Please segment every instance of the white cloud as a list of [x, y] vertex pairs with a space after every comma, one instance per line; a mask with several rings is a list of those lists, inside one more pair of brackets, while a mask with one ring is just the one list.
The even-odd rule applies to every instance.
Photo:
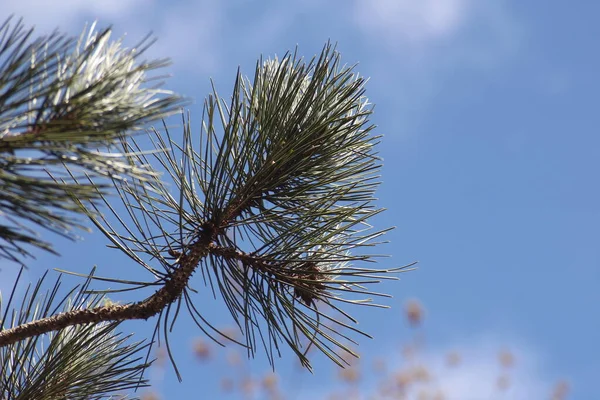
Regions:
[[[24, 21], [26, 25], [34, 25], [43, 31], [50, 31], [59, 26], [63, 29], [67, 29], [73, 26], [73, 22], [77, 20], [91, 15], [95, 18], [116, 18], [126, 15], [130, 15], [137, 9], [141, 9], [141, 4], [148, 3], [143, 0], [114, 0], [92, 1], [70, 0], [51, 1], [43, 0], [3, 0], [3, 10], [6, 15], [15, 14], [16, 17], [24, 17]], [[80, 24], [76, 23], [77, 27], [76, 31], [80, 31]]]
[[469, 0], [422, 0], [418, 1], [406, 0], [376, 0], [372, 1], [356, 0], [354, 8], [354, 16], [357, 23], [363, 29], [379, 34], [389, 45], [393, 45], [400, 40], [408, 43], [419, 44], [454, 34], [461, 26], [470, 12]]
[[[541, 399], [549, 397], [556, 382], [549, 378], [543, 368], [543, 357], [529, 346], [520, 344], [514, 339], [502, 340], [495, 336], [482, 336], [477, 339], [468, 342], [418, 353], [409, 365], [418, 366], [424, 366], [428, 370], [429, 380], [424, 384], [417, 384], [408, 391], [407, 400], [415, 400], [421, 397], [426, 387], [430, 397], [437, 393], [443, 393], [443, 400], [480, 400], [487, 399], [520, 400]], [[499, 360], [499, 353], [507, 348], [514, 357], [514, 364], [510, 367], [502, 366]], [[460, 355], [459, 364], [450, 367], [447, 362], [447, 356], [452, 352]], [[498, 386], [500, 377], [507, 378], [508, 385], [503, 391]], [[406, 363], [394, 367], [401, 370], [407, 367]], [[510, 347], [506, 347], [509, 342]]]
[[385, 50], [386, 59], [401, 60], [403, 68], [421, 71], [428, 75], [445, 68], [468, 67], [472, 68], [493, 67], [514, 55], [519, 48], [520, 37], [523, 33], [516, 20], [500, 2], [478, 2], [471, 0], [424, 0], [416, 2], [408, 0], [375, 0], [371, 2], [354, 0], [353, 19], [357, 27], [362, 30], [366, 41], [373, 46]]
[[169, 7], [161, 17], [157, 19], [153, 31], [158, 38], [157, 42], [151, 49], [151, 53], [154, 57], [161, 58], [167, 56], [174, 60], [176, 68], [187, 72], [200, 73], [207, 71], [213, 71], [218, 67], [220, 50], [219, 29], [222, 18], [222, 11], [217, 2], [203, 1], [197, 1], [192, 4], [188, 4], [177, 7]]
[[109, 0], [97, 1], [63, 0], [49, 2], [45, 0], [4, 0], [3, 9], [7, 15], [13, 14], [17, 17], [23, 17], [27, 27], [35, 25], [38, 33], [47, 33], [58, 27], [61, 31], [78, 36], [85, 24], [98, 20], [98, 27], [112, 25], [118, 34], [126, 33], [128, 45], [134, 45], [151, 32], [159, 41], [148, 50], [147, 56], [153, 58], [170, 57], [175, 63], [175, 68], [189, 72], [202, 73], [216, 68], [218, 57], [217, 29], [221, 21], [221, 8], [218, 3], [206, 0], [167, 6], [151, 0]]
[[[538, 357], [530, 350], [523, 347], [515, 347], [511, 349], [516, 358], [516, 364], [510, 368], [503, 368], [500, 364], [497, 357], [499, 351], [502, 347], [498, 344], [484, 343], [473, 346], [465, 347], [458, 346], [463, 361], [459, 366], [449, 367], [444, 364], [444, 352], [432, 352], [425, 356], [425, 363], [432, 366], [433, 374], [437, 378], [436, 384], [445, 395], [445, 400], [472, 400], [491, 399], [499, 397], [505, 400], [525, 400], [547, 398], [554, 383], [545, 378], [540, 371]], [[508, 377], [508, 387], [504, 390], [499, 389], [498, 380], [503, 376]]]
[[[361, 393], [361, 398], [380, 398], [376, 396], [387, 392], [387, 399], [403, 393], [404, 397], [396, 396], [405, 400], [500, 400], [526, 400], [550, 398], [557, 383], [550, 375], [552, 371], [547, 370], [543, 354], [514, 338], [483, 334], [469, 340], [437, 348], [416, 350], [410, 358], [397, 357], [398, 351], [395, 345], [381, 353], [369, 353], [369, 357], [362, 357], [358, 364], [360, 372], [358, 381], [352, 383], [351, 387]], [[320, 383], [312, 385], [305, 384], [297, 398], [326, 398], [333, 393], [338, 394], [347, 393], [350, 387], [346, 384], [337, 387]], [[510, 350], [515, 362], [509, 367], [502, 365], [499, 359], [500, 352]], [[385, 362], [386, 366], [385, 372], [370, 369], [373, 364], [374, 358]], [[451, 352], [459, 355], [459, 362], [454, 365], [448, 365], [448, 356]], [[508, 377], [508, 386], [503, 390], [498, 389], [499, 377]]]
[[409, 133], [419, 125], [433, 100], [443, 92], [446, 82], [457, 78], [466, 79], [469, 73], [492, 74], [515, 58], [521, 47], [523, 32], [519, 23], [502, 2], [478, 2], [474, 0], [424, 0], [420, 1], [400, 0], [355, 0], [353, 5], [352, 20], [362, 33], [362, 41], [370, 47], [372, 56], [370, 73], [374, 78], [370, 83], [390, 96], [383, 100], [399, 111], [399, 125], [394, 126], [395, 131]]
[[477, 2], [473, 0], [424, 0], [417, 2], [406, 0], [382, 0], [370, 2], [355, 0], [354, 7], [354, 21], [358, 28], [362, 30], [368, 43], [383, 50], [388, 66], [392, 60], [400, 62], [403, 69], [430, 79], [434, 75], [443, 75], [443, 70], [470, 69], [493, 69], [504, 64], [518, 52], [524, 32], [517, 20], [501, 2]]

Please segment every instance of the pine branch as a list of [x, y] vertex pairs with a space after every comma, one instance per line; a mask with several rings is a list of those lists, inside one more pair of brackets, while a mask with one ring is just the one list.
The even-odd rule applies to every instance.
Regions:
[[[149, 363], [143, 362], [138, 354], [149, 346], [139, 343], [128, 343], [130, 338], [114, 332], [118, 324], [84, 324], [60, 329], [48, 336], [33, 335], [15, 344], [0, 347], [0, 399], [95, 399], [112, 398], [110, 394], [148, 385], [142, 376]], [[33, 287], [29, 287], [17, 311], [9, 312], [14, 293], [11, 295], [2, 318], [2, 325], [8, 322], [13, 326], [24, 324], [28, 321], [42, 319], [62, 308], [66, 313], [83, 307], [94, 308], [106, 300], [101, 296], [85, 295], [90, 279], [80, 288], [75, 288], [61, 300], [58, 297], [59, 279], [45, 294], [41, 289], [46, 275]]]
[[180, 106], [182, 100], [170, 92], [154, 87], [144, 87], [149, 81], [148, 72], [169, 65], [166, 60], [139, 63], [139, 57], [150, 43], [146, 38], [134, 49], [122, 49], [121, 42], [110, 42], [110, 28], [96, 33], [94, 25], [77, 40], [58, 33], [33, 39], [33, 29], [26, 30], [21, 21], [11, 26], [10, 18], [0, 26], [0, 189], [0, 257], [21, 263], [23, 257], [33, 256], [27, 248], [33, 246], [52, 252], [52, 246], [36, 233], [40, 227], [72, 239], [74, 230], [85, 229], [78, 206], [72, 199], [97, 202], [111, 189], [110, 181], [82, 184], [74, 182], [66, 172], [65, 165], [72, 174], [83, 177], [85, 173], [112, 179], [134, 178], [143, 181], [155, 175], [147, 166], [132, 164], [125, 153], [113, 151], [122, 138], [133, 134], [146, 124], [170, 114]]
[[[365, 81], [340, 63], [340, 56], [329, 43], [319, 56], [307, 63], [289, 53], [281, 59], [258, 61], [253, 82], [238, 73], [230, 102], [222, 101], [215, 89], [206, 101], [198, 145], [194, 142], [189, 117], [184, 117], [183, 140], [175, 140], [167, 128], [163, 134], [153, 130], [151, 137], [157, 151], [145, 152], [132, 136], [121, 142], [130, 165], [159, 165], [167, 174], [146, 179], [112, 180], [125, 209], [125, 214], [103, 197], [108, 214], [100, 214], [100, 205], [83, 199], [78, 203], [113, 246], [151, 275], [150, 280], [133, 282], [107, 277], [98, 281], [119, 283], [129, 290], [159, 286], [153, 295], [136, 303], [121, 305], [115, 304], [69, 311], [0, 332], [0, 346], [71, 325], [158, 317], [156, 329], [163, 328], [168, 347], [168, 333], [183, 304], [203, 333], [214, 330], [193, 300], [193, 275], [198, 272], [214, 293], [219, 292], [244, 337], [251, 355], [261, 341], [271, 362], [285, 342], [308, 368], [306, 341], [343, 367], [342, 351], [353, 354], [346, 343], [354, 341], [345, 331], [368, 335], [351, 325], [357, 322], [336, 304], [341, 303], [377, 306], [368, 296], [387, 296], [365, 287], [385, 279], [395, 279], [395, 273], [407, 270], [410, 266], [386, 269], [359, 267], [355, 263], [368, 263], [378, 256], [360, 252], [378, 244], [377, 240], [389, 229], [373, 231], [367, 220], [383, 211], [373, 205], [380, 161], [374, 149], [379, 137], [371, 135], [369, 120], [372, 110], [363, 94]], [[71, 176], [74, 182], [93, 185], [95, 178]], [[332, 317], [331, 311], [340, 313], [344, 318]]]
[[113, 304], [72, 310], [44, 318], [21, 324], [12, 328], [0, 331], [0, 348], [28, 338], [35, 337], [51, 332], [74, 326], [92, 323], [96, 324], [104, 322], [118, 322], [128, 320], [142, 319], [146, 320], [161, 312], [180, 297], [200, 260], [206, 253], [208, 245], [214, 238], [208, 234], [204, 234], [190, 249], [189, 253], [181, 257], [180, 266], [169, 278], [165, 283], [163, 287], [150, 297], [138, 303], [125, 305]]

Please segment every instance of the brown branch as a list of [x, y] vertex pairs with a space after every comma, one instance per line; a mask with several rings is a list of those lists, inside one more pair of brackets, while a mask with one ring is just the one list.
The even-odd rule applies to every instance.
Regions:
[[241, 262], [242, 264], [251, 266], [255, 270], [268, 274], [275, 274], [278, 272], [282, 272], [283, 270], [289, 262], [284, 262], [284, 261], [272, 263], [267, 262], [267, 261], [259, 256], [258, 257], [241, 251], [235, 248], [225, 247], [211, 244], [208, 250], [212, 254], [228, 259], [233, 259]]
[[223, 247], [211, 244], [208, 250], [211, 254], [215, 254], [224, 258], [239, 261], [244, 265], [250, 266], [253, 271], [257, 271], [267, 276], [272, 280], [280, 284], [285, 285], [293, 289], [294, 297], [303, 301], [308, 308], [317, 300], [325, 289], [325, 284], [330, 278], [323, 275], [316, 263], [313, 261], [299, 261], [296, 268], [289, 268], [290, 261], [283, 261], [270, 263], [261, 257], [248, 254], [237, 249]]
[[88, 309], [72, 310], [38, 320], [29, 322], [0, 332], [0, 348], [28, 338], [59, 330], [71, 326], [90, 323], [111, 322], [140, 319], [146, 320], [161, 312], [164, 308], [175, 301], [181, 296], [200, 261], [207, 253], [209, 245], [213, 238], [212, 232], [203, 232], [198, 240], [191, 245], [187, 253], [181, 256], [178, 268], [169, 276], [164, 285], [151, 296], [140, 302], [124, 305], [109, 305]]
[[[141, 319], [147, 320], [159, 313], [181, 296], [186, 287], [189, 280], [201, 259], [207, 255], [213, 241], [218, 235], [226, 230], [229, 221], [236, 218], [235, 212], [240, 210], [243, 205], [237, 202], [226, 207], [220, 226], [208, 221], [202, 224], [198, 240], [192, 244], [186, 254], [179, 254], [179, 266], [166, 280], [164, 285], [151, 296], [142, 301], [125, 305], [112, 304], [90, 309], [82, 309], [69, 311], [19, 325], [12, 328], [0, 331], [0, 348], [28, 338], [63, 329], [69, 326], [91, 323], [112, 322]], [[169, 251], [171, 256], [176, 254]]]

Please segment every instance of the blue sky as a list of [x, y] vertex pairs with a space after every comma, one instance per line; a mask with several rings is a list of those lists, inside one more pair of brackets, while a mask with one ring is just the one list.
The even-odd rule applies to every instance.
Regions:
[[[371, 78], [366, 93], [376, 107], [373, 121], [385, 138], [380, 150], [385, 162], [379, 204], [389, 209], [375, 224], [398, 226], [387, 238], [391, 243], [381, 249], [393, 256], [381, 262], [396, 266], [419, 260], [419, 270], [402, 276], [402, 281], [384, 284], [384, 289], [393, 294], [390, 311], [354, 310], [364, 327], [376, 340], [361, 340], [361, 353], [387, 356], [412, 334], [402, 319], [402, 306], [408, 298], [418, 298], [427, 310], [425, 326], [428, 346], [426, 358], [437, 359], [449, 349], [459, 349], [469, 356], [462, 375], [448, 382], [451, 399], [487, 399], [483, 393], [455, 382], [492, 380], [485, 372], [494, 366], [497, 348], [510, 347], [517, 356], [514, 387], [502, 399], [547, 398], [556, 379], [567, 378], [572, 385], [572, 399], [600, 399], [600, 388], [595, 384], [600, 370], [600, 252], [600, 189], [597, 176], [600, 169], [600, 138], [594, 133], [600, 124], [596, 95], [600, 92], [600, 60], [595, 50], [600, 28], [596, 22], [600, 6], [592, 2], [569, 5], [559, 2], [480, 2], [473, 0], [381, 0], [265, 2], [235, 1], [56, 1], [52, 7], [42, 0], [3, 0], [0, 18], [13, 12], [25, 17], [25, 24], [36, 24], [43, 33], [55, 27], [77, 35], [85, 22], [98, 19], [101, 26], [113, 24], [117, 36], [127, 32], [127, 42], [132, 44], [151, 30], [160, 40], [150, 51], [151, 56], [174, 58], [168, 87], [197, 100], [191, 108], [193, 120], [199, 121], [202, 100], [209, 91], [209, 78], [213, 78], [224, 95], [231, 87], [238, 64], [250, 76], [260, 53], [272, 57], [298, 45], [300, 53], [311, 58], [329, 38], [336, 42], [345, 62], [360, 63], [356, 71]], [[168, 368], [156, 385], [167, 398], [196, 398], [199, 387], [212, 399], [225, 367], [209, 368], [197, 363], [186, 350], [197, 334], [183, 318], [176, 331], [179, 366], [184, 373], [184, 383], [178, 384]], [[57, 242], [64, 255], [59, 259], [41, 254], [29, 273], [33, 279], [47, 267], [87, 270], [95, 264], [106, 273], [136, 269], [120, 255], [103, 249], [104, 238], [94, 233], [74, 247], [69, 243]], [[305, 375], [294, 384], [300, 398], [326, 390], [333, 367], [317, 358], [315, 376]], [[220, 320], [218, 302], [214, 302], [207, 316]], [[265, 370], [264, 359], [251, 364], [256, 370]], [[2, 269], [3, 278], [10, 275], [8, 265]], [[137, 324], [126, 328], [144, 332]], [[279, 364], [291, 364], [290, 356]]]

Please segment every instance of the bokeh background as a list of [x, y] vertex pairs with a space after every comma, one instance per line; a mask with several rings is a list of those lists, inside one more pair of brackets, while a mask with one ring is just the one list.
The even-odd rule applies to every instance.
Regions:
[[[388, 375], [400, 386], [398, 371], [413, 370], [410, 380], [425, 382], [431, 391], [406, 389], [406, 399], [434, 398], [442, 391], [445, 399], [549, 399], [567, 393], [571, 399], [599, 399], [600, 366], [600, 196], [600, 147], [598, 102], [600, 61], [598, 49], [600, 2], [434, 0], [258, 1], [58, 0], [0, 0], [0, 20], [14, 14], [44, 34], [56, 28], [78, 35], [86, 24], [97, 20], [100, 27], [113, 25], [115, 37], [126, 35], [124, 41], [131, 46], [151, 31], [159, 40], [147, 53], [150, 57], [171, 57], [174, 62], [167, 87], [196, 100], [191, 106], [192, 122], [199, 121], [203, 98], [209, 93], [211, 77], [224, 97], [230, 92], [238, 65], [251, 76], [258, 56], [282, 55], [296, 47], [307, 59], [318, 53], [327, 40], [336, 41], [346, 63], [358, 63], [357, 72], [371, 78], [366, 93], [376, 106], [373, 121], [384, 138], [380, 149], [384, 162], [379, 204], [389, 210], [373, 222], [378, 228], [397, 225], [380, 251], [393, 256], [380, 262], [391, 267], [419, 260], [419, 269], [381, 287], [395, 297], [387, 302], [392, 310], [356, 309], [351, 311], [375, 340], [360, 340], [362, 373], [344, 376], [324, 358], [316, 357], [314, 375], [300, 371], [289, 352], [276, 364], [278, 388], [290, 399], [326, 398], [333, 393], [378, 393], [378, 383]], [[178, 383], [168, 363], [150, 371], [156, 397], [165, 399], [268, 398], [268, 392], [257, 387], [269, 369], [264, 357], [246, 362], [244, 353], [229, 347], [223, 350], [205, 341], [184, 315], [173, 332], [172, 346], [185, 381]], [[48, 267], [87, 271], [97, 264], [100, 275], [134, 277], [141, 272], [119, 253], [105, 249], [106, 239], [94, 232], [76, 244], [56, 239], [61, 258], [40, 254], [27, 273], [26, 279], [37, 279]], [[207, 318], [222, 327], [230, 325], [218, 300], [203, 304]], [[8, 291], [18, 268], [2, 264], [0, 290]], [[149, 335], [151, 324], [123, 324], [123, 330]], [[418, 322], [409, 312], [418, 308]]]

